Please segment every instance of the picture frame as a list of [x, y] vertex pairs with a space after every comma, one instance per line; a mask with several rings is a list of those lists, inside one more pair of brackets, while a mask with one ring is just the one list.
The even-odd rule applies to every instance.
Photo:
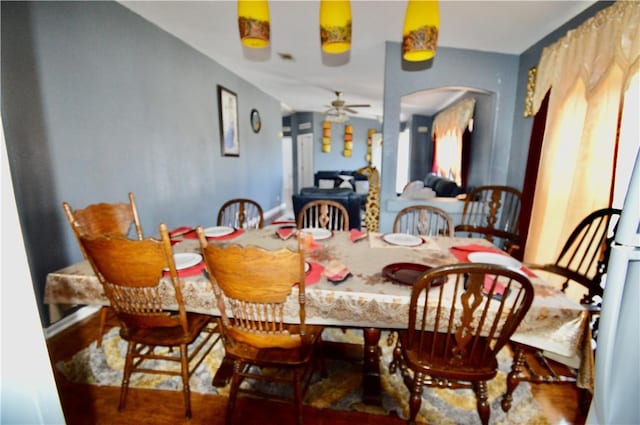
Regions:
[[219, 119], [221, 146], [221, 152], [223, 156], [229, 156], [238, 157], [240, 150], [237, 97], [236, 93], [218, 84], [218, 101]]

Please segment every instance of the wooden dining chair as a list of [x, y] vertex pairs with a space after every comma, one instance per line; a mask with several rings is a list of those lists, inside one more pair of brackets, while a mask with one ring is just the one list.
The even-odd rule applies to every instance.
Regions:
[[462, 232], [468, 237], [482, 237], [509, 253], [512, 253], [519, 248], [520, 241], [518, 228], [521, 208], [521, 192], [513, 187], [492, 185], [494, 186], [479, 186], [472, 190], [466, 197], [462, 215], [461, 223], [455, 227], [455, 232]]
[[232, 199], [224, 203], [219, 210], [217, 218], [217, 226], [228, 226], [237, 229], [259, 229], [263, 227], [264, 221], [262, 207], [256, 202], [250, 199], [239, 198]]
[[451, 218], [446, 212], [439, 208], [425, 205], [415, 205], [404, 208], [398, 212], [395, 218], [393, 228], [393, 233], [406, 233], [421, 236], [441, 236], [454, 237], [454, 226]]
[[[590, 316], [590, 330], [594, 342], [597, 341], [598, 322], [603, 293], [602, 281], [606, 272], [611, 244], [613, 240], [617, 223], [621, 213], [621, 209], [603, 208], [589, 214], [576, 226], [567, 239], [555, 261], [548, 264], [525, 264], [529, 269], [549, 273], [549, 281], [556, 280], [564, 293], [570, 286], [575, 285], [582, 289], [583, 293], [580, 303], [585, 306]], [[503, 403], [503, 410], [507, 411], [511, 408], [512, 393], [521, 381], [550, 384], [576, 384], [578, 379], [577, 372], [573, 367], [568, 367], [558, 358], [550, 359], [548, 354], [536, 348], [519, 343], [511, 342], [514, 353], [514, 367], [507, 380], [507, 389]], [[591, 399], [584, 393], [580, 400]], [[588, 406], [582, 405], [585, 411]]]
[[[201, 226], [197, 231], [208, 272], [212, 277], [214, 291], [221, 317], [225, 355], [234, 362], [226, 419], [226, 423], [230, 423], [238, 394], [242, 392], [277, 399], [283, 398], [275, 394], [266, 394], [253, 387], [240, 386], [245, 379], [252, 381], [256, 380], [292, 386], [297, 423], [302, 424], [302, 401], [313, 372], [316, 358], [315, 353], [320, 343], [322, 327], [305, 324], [305, 258], [302, 237], [298, 241], [298, 250], [292, 251], [286, 248], [271, 252], [255, 246], [242, 247], [238, 245], [222, 246], [207, 241]], [[285, 318], [284, 304], [295, 286], [298, 299], [298, 310], [295, 317]], [[274, 369], [289, 372], [285, 375], [278, 373], [262, 374], [253, 367]]]
[[412, 425], [421, 406], [423, 386], [428, 386], [452, 388], [472, 388], [476, 396], [476, 407], [482, 423], [489, 424], [490, 406], [488, 402], [487, 382], [496, 376], [498, 369], [497, 353], [509, 340], [528, 310], [533, 300], [533, 288], [528, 278], [522, 274], [501, 266], [478, 263], [460, 263], [435, 268], [421, 276], [412, 287], [408, 324], [407, 328], [400, 331], [389, 368], [390, 374], [399, 370], [410, 393], [409, 403], [410, 413], [407, 423]]
[[301, 229], [304, 228], [324, 228], [328, 230], [345, 231], [349, 231], [349, 216], [345, 207], [338, 202], [330, 200], [313, 200], [304, 205], [298, 214], [297, 221], [297, 227]]
[[[133, 240], [113, 235], [91, 236], [80, 235], [80, 241], [97, 276], [102, 284], [120, 323], [120, 337], [128, 342], [118, 410], [124, 409], [131, 375], [135, 373], [160, 374], [181, 377], [186, 419], [191, 417], [191, 410], [189, 378], [220, 338], [216, 322], [212, 316], [185, 311], [181, 281], [176, 270], [171, 244], [166, 226], [162, 223], [159, 228], [161, 239]], [[162, 288], [163, 276], [168, 274], [168, 287]], [[161, 294], [171, 294], [171, 300], [163, 300]], [[179, 365], [178, 370], [167, 366], [172, 363]], [[161, 350], [157, 347], [168, 347]]]
[[[80, 242], [80, 236], [94, 236], [106, 234], [124, 236], [128, 236], [131, 230], [132, 226], [135, 230], [135, 237], [140, 240], [144, 238], [137, 210], [134, 194], [129, 192], [129, 202], [107, 203], [102, 203], [92, 204], [80, 209], [73, 210], [68, 202], [63, 202], [63, 208], [68, 221], [80, 246], [80, 250], [86, 260], [87, 256]], [[100, 321], [97, 340], [97, 347], [101, 346], [104, 329], [109, 310], [109, 306], [102, 306], [100, 314]]]

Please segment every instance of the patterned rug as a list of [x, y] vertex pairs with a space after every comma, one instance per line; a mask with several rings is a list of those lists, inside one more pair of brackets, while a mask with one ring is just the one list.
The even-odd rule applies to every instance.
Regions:
[[[407, 418], [409, 394], [398, 373], [389, 375], [388, 364], [392, 354], [392, 347], [386, 344], [386, 334], [382, 334], [381, 341], [382, 359], [381, 363], [382, 403], [380, 407], [364, 405], [361, 401], [361, 363], [327, 358], [328, 378], [314, 378], [306, 395], [305, 403], [317, 408], [358, 411], [378, 415], [387, 415], [393, 412], [401, 418]], [[113, 328], [104, 336], [101, 348], [97, 348], [95, 343], [77, 353], [69, 361], [57, 363], [56, 367], [71, 381], [96, 385], [120, 386], [127, 343], [119, 338], [118, 328]], [[488, 384], [491, 407], [491, 424], [510, 424], [549, 425], [537, 402], [532, 396], [528, 383], [521, 383], [515, 391], [513, 405], [507, 415], [501, 410], [500, 401], [505, 389], [506, 376], [511, 363], [511, 357], [506, 351], [499, 354], [500, 370], [497, 376]], [[424, 388], [422, 405], [417, 420], [430, 424], [468, 424], [479, 423], [473, 390], [453, 390]], [[228, 395], [228, 387], [217, 388], [210, 385], [225, 353], [220, 342], [195, 372], [190, 381], [191, 391], [208, 394]], [[144, 374], [134, 374], [131, 378], [131, 387], [181, 391], [181, 378]], [[362, 343], [362, 335], [356, 331], [343, 332], [337, 329], [326, 329], [322, 339], [343, 342]]]

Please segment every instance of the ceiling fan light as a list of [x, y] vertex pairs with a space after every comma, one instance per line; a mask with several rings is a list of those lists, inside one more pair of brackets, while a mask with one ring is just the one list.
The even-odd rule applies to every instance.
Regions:
[[331, 54], [338, 54], [346, 52], [350, 49], [351, 39], [351, 9], [349, 0], [321, 0], [320, 5], [320, 33], [321, 45], [324, 52]]
[[268, 0], [238, 0], [237, 4], [238, 14], [238, 23], [240, 36], [242, 44], [251, 48], [264, 48], [268, 46], [270, 41], [270, 21]]
[[408, 0], [405, 16], [403, 31], [403, 39], [402, 48], [404, 60], [413, 62], [424, 61], [432, 58], [436, 55], [437, 42], [439, 27], [439, 10], [437, 1], [413, 0]]

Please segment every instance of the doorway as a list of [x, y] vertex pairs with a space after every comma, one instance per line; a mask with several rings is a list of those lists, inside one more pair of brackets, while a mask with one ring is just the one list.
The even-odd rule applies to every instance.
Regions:
[[297, 174], [298, 192], [301, 188], [314, 186], [314, 182], [313, 147], [313, 133], [307, 133], [305, 134], [301, 134], [297, 136], [297, 163], [298, 165]]
[[285, 204], [285, 209], [286, 213], [292, 213], [293, 211], [292, 201], [293, 189], [293, 154], [292, 137], [282, 137], [282, 158], [283, 170], [282, 174], [283, 178], [282, 195], [282, 200], [281, 202]]

